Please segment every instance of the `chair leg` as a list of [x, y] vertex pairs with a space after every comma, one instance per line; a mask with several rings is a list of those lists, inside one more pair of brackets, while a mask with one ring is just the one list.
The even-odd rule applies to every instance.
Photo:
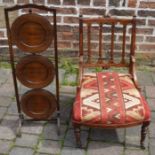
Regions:
[[149, 121], [147, 122], [143, 122], [141, 130], [141, 138], [140, 143], [141, 149], [145, 149], [145, 147], [144, 143], [148, 129], [148, 127], [150, 123]]
[[76, 140], [76, 144], [78, 148], [81, 148], [82, 147], [80, 135], [80, 125], [76, 124], [73, 124], [74, 128], [74, 131]]

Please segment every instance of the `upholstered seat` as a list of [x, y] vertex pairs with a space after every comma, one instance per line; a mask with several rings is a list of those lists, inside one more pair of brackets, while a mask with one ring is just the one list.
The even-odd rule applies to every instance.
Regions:
[[134, 84], [129, 74], [120, 74], [113, 72], [100, 72], [96, 73], [86, 74], [83, 77], [81, 87], [78, 92], [76, 98], [74, 105], [73, 112], [73, 122], [91, 126], [95, 126], [99, 127], [100, 126], [105, 128], [118, 127], [123, 127], [132, 126], [137, 124], [141, 124], [145, 121], [149, 121], [150, 117], [150, 111], [148, 105], [143, 97], [137, 89]]

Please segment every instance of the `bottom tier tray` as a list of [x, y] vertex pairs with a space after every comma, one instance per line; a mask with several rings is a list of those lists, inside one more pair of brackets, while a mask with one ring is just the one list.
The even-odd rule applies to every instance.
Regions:
[[54, 95], [48, 91], [43, 89], [34, 89], [25, 93], [21, 98], [21, 107], [24, 113], [28, 116], [34, 119], [47, 119], [53, 114], [56, 109], [56, 99]]

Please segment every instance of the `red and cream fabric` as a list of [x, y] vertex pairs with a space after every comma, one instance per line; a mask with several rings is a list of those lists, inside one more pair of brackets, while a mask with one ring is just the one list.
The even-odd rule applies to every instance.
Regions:
[[136, 88], [129, 75], [127, 74], [119, 74], [112, 72], [101, 72], [94, 74], [96, 73], [88, 74], [84, 75], [82, 82], [82, 86], [77, 94], [75, 102], [73, 108], [73, 122], [89, 125], [108, 127], [121, 127], [130, 126], [134, 125], [139, 124], [150, 119], [150, 111], [148, 106], [144, 98]]

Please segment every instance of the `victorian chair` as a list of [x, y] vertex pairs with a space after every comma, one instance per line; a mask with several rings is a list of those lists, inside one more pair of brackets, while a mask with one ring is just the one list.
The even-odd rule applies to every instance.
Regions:
[[[141, 132], [141, 136], [140, 145], [144, 150], [144, 142], [146, 135], [147, 130], [150, 122], [150, 111], [147, 103], [145, 99], [140, 92], [135, 71], [135, 52], [136, 44], [135, 46], [136, 38], [136, 18], [134, 17], [131, 19], [118, 19], [109, 17], [101, 18], [84, 18], [80, 15], [79, 22], [79, 78], [76, 97], [73, 107], [73, 111], [72, 120], [74, 128], [77, 145], [79, 147], [81, 147], [80, 135], [80, 126], [85, 125], [83, 126], [106, 128], [124, 128], [133, 126], [138, 125], [142, 125]], [[122, 68], [126, 68], [127, 72], [125, 73], [119, 73], [118, 68]], [[94, 68], [99, 72], [93, 73], [88, 72], [93, 70], [90, 68]], [[112, 68], [117, 68], [112, 71], [108, 70]]]

